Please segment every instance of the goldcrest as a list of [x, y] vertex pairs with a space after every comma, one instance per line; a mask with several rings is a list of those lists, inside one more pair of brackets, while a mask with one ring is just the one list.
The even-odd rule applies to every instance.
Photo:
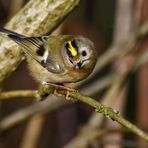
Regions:
[[22, 47], [23, 50], [26, 54], [29, 67], [31, 74], [34, 78], [42, 83], [62, 84], [65, 83], [77, 82], [82, 80], [86, 78], [92, 71], [93, 70], [96, 63], [96, 53], [94, 48], [94, 44], [89, 40], [81, 36], [63, 35], [54, 36], [50, 35], [51, 36], [29, 37], [25, 36], [9, 30], [2, 28], [1, 27], [0, 32], [6, 33], [7, 36], [12, 40]]

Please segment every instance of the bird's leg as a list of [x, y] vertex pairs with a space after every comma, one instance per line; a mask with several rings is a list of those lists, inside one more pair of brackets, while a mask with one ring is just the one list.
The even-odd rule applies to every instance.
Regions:
[[68, 87], [67, 87], [62, 84], [56, 84], [48, 82], [44, 83], [45, 84], [50, 85], [54, 87], [55, 87], [54, 92], [55, 95], [59, 95], [57, 92], [57, 90], [60, 89], [58, 88], [63, 89], [67, 91], [66, 96], [66, 100], [71, 100], [69, 96], [70, 92], [74, 92], [78, 91], [72, 88]]

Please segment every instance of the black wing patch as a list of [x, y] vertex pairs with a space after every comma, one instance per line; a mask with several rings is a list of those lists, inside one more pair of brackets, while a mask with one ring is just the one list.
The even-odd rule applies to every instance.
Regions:
[[36, 52], [38, 54], [36, 55], [43, 56], [45, 52], [45, 49], [42, 44], [37, 50]]
[[20, 37], [12, 34], [8, 34], [9, 39], [10, 38], [21, 46], [24, 47], [24, 52], [25, 52], [30, 55], [36, 60], [41, 63], [42, 60], [45, 60], [46, 62], [47, 57], [44, 57], [45, 51], [46, 51], [43, 45], [44, 44], [44, 40], [43, 42], [42, 37]]

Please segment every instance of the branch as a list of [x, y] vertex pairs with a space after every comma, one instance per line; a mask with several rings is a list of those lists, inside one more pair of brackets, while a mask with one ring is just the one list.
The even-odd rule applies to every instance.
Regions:
[[38, 95], [38, 91], [34, 90], [35, 91], [31, 90], [18, 90], [16, 91], [1, 92], [0, 95], [0, 100], [6, 100], [12, 98], [21, 97], [19, 98], [28, 97], [33, 97], [37, 99], [41, 96]]
[[[134, 125], [125, 119], [123, 118], [119, 115], [118, 116], [118, 112], [114, 111], [113, 109], [102, 104], [87, 96], [81, 95], [80, 93], [76, 92], [70, 92], [69, 97], [73, 98], [74, 99], [82, 102], [88, 105], [93, 108], [99, 113], [103, 114], [106, 117], [108, 117], [112, 119], [112, 120], [117, 122], [128, 129], [132, 132], [139, 136], [140, 137], [146, 140], [147, 142], [148, 140], [148, 135], [144, 133], [144, 132], [139, 129]], [[54, 93], [54, 89], [50, 88], [52, 87], [47, 86], [42, 88], [41, 87], [40, 93], [42, 94], [46, 93], [44, 94], [49, 94]], [[67, 91], [63, 90], [59, 90], [61, 89], [57, 90], [57, 92], [60, 96], [63, 95], [61, 96], [65, 96], [67, 95]]]
[[[129, 130], [147, 141], [148, 141], [148, 135], [146, 134], [134, 125], [125, 119], [121, 117], [118, 113], [119, 112], [114, 111], [113, 109], [102, 104], [87, 96], [81, 95], [80, 93], [76, 92], [70, 92], [69, 97], [82, 102], [88, 105], [93, 108], [99, 113], [100, 113], [106, 117], [108, 117], [117, 122], [128, 129]], [[15, 114], [18, 114], [16, 115], [8, 118], [0, 122], [0, 131], [3, 131], [12, 126], [11, 122], [16, 123], [13, 121], [16, 121], [16, 117], [18, 118], [19, 116], [19, 120], [22, 121], [26, 119], [25, 117], [29, 114], [30, 116], [38, 112], [45, 113], [50, 110], [52, 110], [60, 106], [64, 106], [62, 105], [65, 104], [62, 100], [52, 100], [54, 103], [50, 103], [50, 104], [46, 102], [48, 99], [40, 103], [42, 104], [40, 107], [40, 104], [36, 104], [33, 106], [28, 107], [25, 111], [23, 110]], [[41, 90], [38, 91], [38, 95], [35, 94], [37, 93], [33, 91], [32, 94], [34, 96], [47, 96], [47, 94], [54, 94], [54, 90], [56, 89], [50, 86], [43, 87], [39, 89]], [[59, 89], [58, 91], [57, 89], [57, 94], [64, 97], [67, 95], [67, 91]], [[25, 116], [21, 116], [24, 114], [25, 112]], [[57, 101], [56, 104], [54, 101]], [[44, 109], [46, 108], [47, 110]], [[51, 99], [49, 100], [51, 101]], [[31, 111], [31, 115], [30, 113]]]
[[[119, 115], [118, 116], [118, 112], [113, 110], [113, 109], [102, 104], [87, 96], [84, 96], [79, 93], [75, 92], [71, 92], [69, 95], [69, 97], [74, 98], [72, 99], [78, 100], [88, 105], [93, 108], [99, 113], [103, 114], [106, 117], [108, 117], [114, 121], [118, 122], [120, 124], [128, 129], [132, 132], [139, 136], [140, 137], [146, 140], [147, 142], [148, 140], [148, 135], [139, 129], [134, 125], [125, 119], [123, 118]], [[67, 96], [67, 92], [63, 90], [58, 90], [60, 91], [56, 91], [61, 95]], [[47, 91], [48, 93], [49, 91], [48, 87], [47, 89], [46, 87]]]
[[136, 60], [136, 62], [134, 66], [133, 71], [137, 70], [139, 67], [143, 65], [148, 63], [148, 50], [146, 49], [144, 50], [146, 51], [140, 54], [139, 55]]
[[[135, 126], [130, 123], [121, 117], [115, 112], [110, 108], [103, 105], [97, 102], [89, 97], [83, 96], [80, 94], [76, 92], [72, 92], [74, 93], [70, 93], [70, 97], [75, 98], [73, 99], [79, 100], [91, 106], [101, 113], [105, 116], [109, 117], [127, 128], [134, 133], [135, 133], [141, 137], [142, 137], [147, 140], [147, 135], [140, 130]], [[17, 124], [22, 121], [34, 114], [39, 112], [43, 112], [51, 109], [52, 111], [57, 109], [57, 105], [54, 109], [54, 106], [52, 102], [45, 103], [49, 105], [42, 107], [42, 103], [39, 105], [40, 104], [36, 104], [32, 106], [27, 108], [20, 111], [21, 113], [19, 113], [19, 112], [13, 115], [11, 115], [2, 121], [0, 125], [0, 130], [3, 131], [11, 127], [17, 123]], [[36, 99], [40, 99], [43, 97], [47, 97], [48, 94], [54, 93], [54, 89], [49, 86], [48, 86], [40, 88], [38, 91], [28, 91], [30, 90], [22, 91], [16, 91], [4, 92], [0, 93], [0, 99], [3, 100], [16, 97], [35, 97]], [[63, 101], [58, 99], [53, 103], [58, 104], [63, 104], [58, 106], [59, 108], [67, 104], [62, 102], [65, 102]], [[131, 63], [131, 66], [128, 65], [128, 68], [130, 68], [123, 72], [125, 72], [125, 75], [129, 73], [127, 71], [132, 71], [132, 68], [135, 68]], [[64, 96], [68, 93], [63, 90], [60, 90], [58, 93]], [[141, 59], [143, 59], [144, 54], [143, 54], [138, 57]], [[117, 82], [119, 82], [118, 77], [116, 77]], [[136, 68], [139, 67], [140, 66], [139, 64]], [[123, 74], [122, 73], [121, 77], [122, 79]], [[20, 114], [24, 115], [22, 116], [20, 116]], [[113, 97], [112, 95], [111, 99]], [[17, 118], [20, 117], [22, 118]]]
[[[112, 84], [117, 76], [117, 74], [113, 74], [106, 76], [101, 79], [98, 80], [88, 87], [83, 88], [79, 88], [81, 92], [84, 92], [82, 93], [90, 96], [94, 94], [98, 93], [107, 87]], [[36, 90], [12, 90], [14, 91], [10, 91], [0, 92], [0, 100], [2, 100], [0, 101], [7, 100], [19, 97], [21, 100], [24, 97], [32, 97], [36, 99], [37, 100], [41, 100], [40, 96], [38, 95], [38, 91]], [[99, 87], [98, 85], [99, 83]]]

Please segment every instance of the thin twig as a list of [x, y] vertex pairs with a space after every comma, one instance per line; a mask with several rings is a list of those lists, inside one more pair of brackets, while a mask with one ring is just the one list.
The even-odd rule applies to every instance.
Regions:
[[133, 73], [136, 69], [137, 71], [139, 67], [143, 65], [148, 63], [148, 51], [146, 48], [145, 52], [141, 53], [136, 59], [136, 60], [135, 64], [133, 68]]
[[[107, 87], [112, 84], [117, 75], [115, 74], [111, 74], [109, 75], [104, 77], [99, 80], [96, 81], [89, 86], [91, 87], [80, 88], [80, 90], [83, 94], [91, 96], [92, 95], [98, 93], [102, 90], [106, 88]], [[7, 100], [15, 98], [18, 98], [18, 96], [21, 100], [24, 97], [32, 97], [34, 100], [34, 98], [38, 100], [40, 100], [41, 99], [39, 95], [38, 96], [38, 91], [36, 90], [14, 90], [12, 91], [0, 92], [0, 98], [1, 102], [3, 100]]]
[[[108, 117], [112, 119], [112, 120], [117, 122], [131, 131], [140, 137], [148, 141], [148, 135], [131, 123], [125, 119], [121, 117], [118, 113], [119, 112], [114, 111], [113, 109], [102, 104], [87, 96], [81, 95], [80, 93], [76, 92], [72, 92], [69, 94], [69, 98], [70, 97], [74, 99], [82, 102], [88, 105], [93, 108], [99, 113], [100, 113], [106, 117]], [[54, 93], [54, 89], [48, 88], [49, 87], [45, 87], [41, 90], [45, 93], [45, 92], [50, 94], [53, 93]], [[63, 90], [57, 90], [57, 94], [58, 92], [60, 96], [61, 95], [66, 96], [67, 95], [67, 91]]]
[[38, 98], [39, 96], [38, 95], [38, 91], [34, 90], [18, 90], [14, 91], [2, 92], [0, 94], [0, 100], [5, 100], [18, 97], [20, 98], [25, 97], [29, 97]]
[[[87, 104], [92, 107], [99, 113], [103, 114], [106, 117], [108, 117], [112, 119], [112, 120], [117, 122], [128, 129], [134, 133], [147, 141], [148, 141], [148, 135], [146, 134], [128, 121], [123, 118], [119, 115], [117, 114], [119, 113], [110, 108], [102, 104], [101, 104], [93, 99], [89, 97], [85, 96], [82, 95], [76, 92], [74, 92], [70, 94], [70, 98], [71, 97], [84, 103]], [[60, 91], [60, 95], [61, 94], [67, 95], [66, 94], [64, 91]]]
[[[118, 115], [118, 112], [115, 111], [109, 107], [106, 106], [102, 104], [87, 96], [81, 95], [80, 93], [76, 92], [71, 92], [68, 96], [74, 99], [82, 102], [88, 105], [93, 108], [99, 113], [100, 113], [106, 117], [108, 117], [112, 119], [112, 120], [117, 122], [131, 131], [140, 137], [148, 141], [148, 135], [146, 134], [134, 125], [125, 119]], [[21, 119], [19, 120], [21, 121], [27, 118], [21, 115], [25, 113], [26, 117], [29, 114], [30, 116], [36, 113], [41, 112], [47, 112], [47, 110], [44, 109], [45, 108], [47, 109], [47, 105], [49, 108], [49, 101], [48, 103], [46, 102], [48, 99], [40, 103], [43, 105], [37, 104], [33, 106], [32, 106], [26, 110], [21, 112], [15, 113], [18, 115], [16, 116], [12, 116], [10, 119], [10, 117], [0, 123], [0, 130], [3, 131], [7, 129], [8, 127], [12, 126], [11, 123], [15, 120], [16, 122], [16, 117]], [[47, 87], [43, 87], [39, 90], [39, 94], [42, 96], [44, 94], [53, 94], [54, 92], [54, 88], [51, 88], [51, 86], [45, 86]], [[59, 107], [59, 99], [57, 103], [56, 103], [53, 101], [55, 103], [50, 103], [50, 108], [48, 111], [56, 108]], [[57, 92], [60, 96], [65, 96], [67, 95], [67, 91], [58, 89]], [[60, 105], [63, 105], [63, 102], [62, 99]], [[31, 115], [30, 113], [31, 111], [32, 113]], [[51, 105], [52, 104], [52, 107]]]

